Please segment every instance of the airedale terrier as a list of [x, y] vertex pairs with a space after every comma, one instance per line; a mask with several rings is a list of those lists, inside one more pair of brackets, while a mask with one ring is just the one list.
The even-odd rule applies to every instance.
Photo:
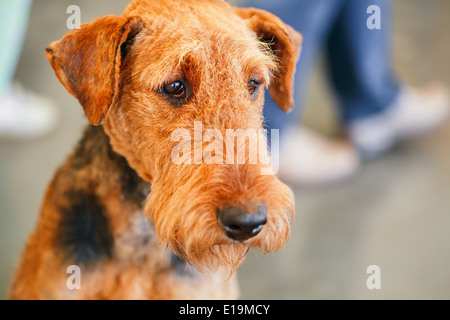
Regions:
[[[29, 239], [13, 282], [10, 299], [232, 299], [240, 297], [235, 271], [251, 247], [257, 247], [267, 253], [281, 248], [287, 240], [294, 211], [293, 192], [274, 175], [261, 174], [262, 163], [216, 164], [198, 161], [175, 164], [171, 156], [179, 143], [172, 136], [174, 130], [181, 128], [192, 134], [196, 122], [201, 122], [203, 130], [214, 128], [223, 133], [229, 129], [262, 129], [263, 125], [262, 112], [266, 87], [284, 112], [293, 107], [293, 77], [300, 50], [301, 36], [273, 14], [253, 8], [234, 8], [222, 0], [133, 0], [121, 16], [107, 16], [83, 25], [47, 47], [46, 54], [61, 83], [80, 103], [90, 124], [75, 150], [55, 175], [47, 190], [36, 229]], [[67, 268], [74, 265], [80, 268], [80, 288], [69, 288]], [[236, 146], [229, 150], [224, 146], [223, 154], [240, 152]]]

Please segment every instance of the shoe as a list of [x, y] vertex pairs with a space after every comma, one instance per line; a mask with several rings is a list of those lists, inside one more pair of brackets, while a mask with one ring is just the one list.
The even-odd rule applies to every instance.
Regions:
[[4, 94], [0, 98], [0, 139], [27, 140], [39, 138], [51, 132], [56, 126], [58, 122], [59, 116], [58, 110], [54, 104], [49, 100], [34, 93], [24, 90], [20, 85], [15, 84]]
[[356, 121], [350, 124], [348, 132], [351, 139], [363, 158], [368, 159], [376, 158], [389, 150], [398, 143], [405, 140], [421, 136], [435, 129], [440, 125], [444, 123], [450, 113], [450, 96], [448, 90], [439, 84], [434, 84], [420, 89], [404, 87], [396, 100], [385, 112]]
[[287, 183], [297, 186], [322, 186], [342, 181], [350, 177], [356, 173], [360, 165], [359, 155], [351, 143], [345, 140], [339, 141], [330, 140], [311, 130], [304, 127], [296, 127], [287, 131], [280, 141], [279, 178]]

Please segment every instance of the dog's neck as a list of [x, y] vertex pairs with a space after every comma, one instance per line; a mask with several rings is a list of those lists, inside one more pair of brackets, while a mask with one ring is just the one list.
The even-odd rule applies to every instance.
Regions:
[[75, 150], [72, 164], [75, 169], [83, 168], [97, 161], [97, 167], [104, 171], [99, 174], [107, 176], [111, 173], [115, 176], [117, 181], [120, 185], [121, 190], [126, 200], [135, 204], [140, 207], [150, 192], [150, 184], [142, 179], [138, 175], [129, 165], [125, 158], [113, 151], [111, 146], [109, 137], [104, 131], [103, 126], [88, 126], [85, 131], [83, 136]]

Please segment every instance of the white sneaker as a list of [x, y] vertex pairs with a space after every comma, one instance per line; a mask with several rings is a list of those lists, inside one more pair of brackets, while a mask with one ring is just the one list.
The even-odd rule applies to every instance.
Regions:
[[347, 141], [336, 141], [330, 140], [304, 127], [295, 127], [286, 133], [280, 143], [280, 159], [279, 176], [285, 182], [299, 186], [314, 186], [330, 184], [341, 181], [352, 176], [358, 169], [360, 164], [360, 160], [357, 152], [351, 143]]
[[450, 112], [450, 96], [448, 91], [443, 86], [435, 84], [421, 89], [404, 88], [392, 106], [382, 113], [375, 116], [371, 116], [354, 122], [349, 126], [349, 135], [356, 147], [360, 152], [362, 157], [368, 159], [376, 157], [387, 151], [396, 144], [401, 141], [428, 133], [440, 125], [445, 122]]
[[11, 87], [5, 94], [0, 97], [0, 138], [25, 140], [38, 138], [49, 133], [55, 128], [59, 118], [59, 112], [55, 105], [49, 100], [34, 93], [24, 90], [21, 86], [16, 84]]

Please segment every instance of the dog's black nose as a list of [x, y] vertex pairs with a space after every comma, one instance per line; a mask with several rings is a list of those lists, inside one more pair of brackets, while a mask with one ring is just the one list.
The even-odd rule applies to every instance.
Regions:
[[228, 237], [234, 240], [240, 241], [244, 241], [255, 236], [260, 232], [267, 221], [267, 206], [259, 206], [255, 212], [249, 213], [235, 207], [224, 207], [218, 211], [218, 220], [220, 225]]

